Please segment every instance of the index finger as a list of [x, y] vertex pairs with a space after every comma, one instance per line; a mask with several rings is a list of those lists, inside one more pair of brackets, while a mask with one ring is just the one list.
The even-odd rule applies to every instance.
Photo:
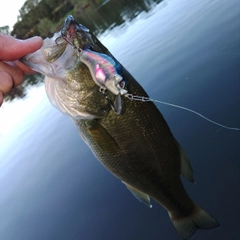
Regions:
[[35, 37], [28, 39], [24, 40], [20, 40], [15, 38], [14, 37], [0, 34], [0, 60], [9, 61], [16, 60], [22, 57], [23, 56], [33, 52], [39, 49], [42, 45], [43, 41], [41, 37]]

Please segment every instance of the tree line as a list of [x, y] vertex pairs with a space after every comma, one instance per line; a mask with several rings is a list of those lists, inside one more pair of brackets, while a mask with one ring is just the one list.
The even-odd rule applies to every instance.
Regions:
[[67, 15], [72, 14], [76, 11], [83, 10], [89, 6], [92, 2], [96, 2], [100, 3], [104, 0], [63, 0], [27, 0], [19, 11], [20, 15], [18, 16], [18, 20], [15, 24], [11, 33], [12, 36], [22, 39], [25, 39], [34, 36], [48, 37], [61, 28], [65, 19]]

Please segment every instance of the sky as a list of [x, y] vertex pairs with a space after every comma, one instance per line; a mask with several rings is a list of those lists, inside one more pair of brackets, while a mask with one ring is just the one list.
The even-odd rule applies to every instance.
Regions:
[[26, 0], [6, 0], [8, 1], [4, 1], [4, 5], [0, 4], [2, 5], [0, 8], [0, 27], [1, 27], [8, 25], [11, 30], [13, 26], [17, 21], [17, 17], [19, 14], [19, 9], [22, 7]]

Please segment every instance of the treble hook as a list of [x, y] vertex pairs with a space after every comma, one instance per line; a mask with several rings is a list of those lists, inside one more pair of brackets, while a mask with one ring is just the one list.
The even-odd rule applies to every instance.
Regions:
[[107, 92], [106, 94], [106, 89], [100, 87], [99, 89], [99, 93], [100, 91], [104, 96], [108, 102], [114, 112], [119, 115], [121, 113], [122, 107], [121, 100], [121, 96], [120, 94], [116, 95], [115, 103], [112, 102], [109, 98]]

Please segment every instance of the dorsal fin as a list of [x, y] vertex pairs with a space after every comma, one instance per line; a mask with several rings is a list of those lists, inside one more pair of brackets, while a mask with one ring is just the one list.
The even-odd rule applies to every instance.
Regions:
[[186, 178], [188, 180], [194, 183], [195, 183], [194, 176], [193, 177], [193, 172], [190, 162], [187, 157], [184, 151], [180, 145], [178, 144], [180, 152], [181, 158], [181, 167], [180, 171], [182, 176]]
[[150, 202], [150, 197], [146, 194], [142, 192], [128, 184], [122, 181], [126, 186], [131, 193], [141, 202], [148, 205], [151, 209], [152, 207], [152, 206]]

